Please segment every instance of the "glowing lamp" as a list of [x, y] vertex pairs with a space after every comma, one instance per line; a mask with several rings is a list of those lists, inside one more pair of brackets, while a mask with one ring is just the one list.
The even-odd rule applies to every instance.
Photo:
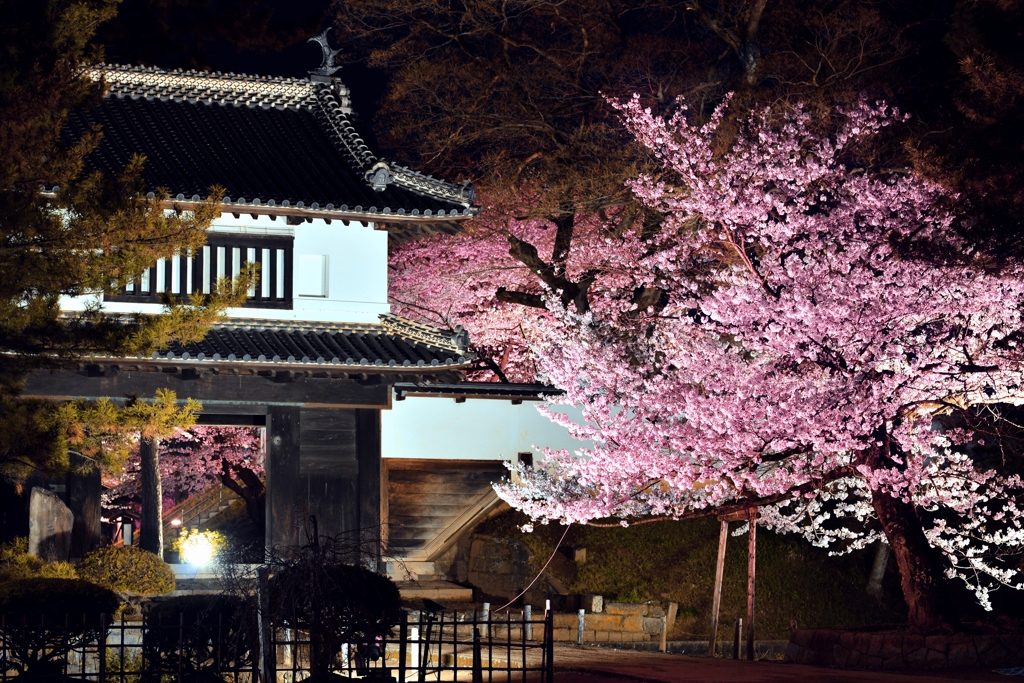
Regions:
[[181, 544], [180, 550], [181, 558], [185, 563], [199, 567], [209, 564], [212, 560], [215, 554], [215, 546], [213, 540], [208, 534], [198, 533], [189, 536]]
[[182, 522], [181, 523], [181, 519], [172, 519], [170, 523], [172, 527], [180, 527]]

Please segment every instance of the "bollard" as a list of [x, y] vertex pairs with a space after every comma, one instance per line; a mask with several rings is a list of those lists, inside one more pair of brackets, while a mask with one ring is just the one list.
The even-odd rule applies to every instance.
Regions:
[[578, 609], [578, 631], [577, 638], [578, 644], [582, 645], [584, 641], [585, 613], [585, 609]]
[[734, 624], [733, 653], [733, 659], [739, 659], [741, 634], [743, 626], [743, 619], [738, 617]]
[[482, 625], [483, 629], [481, 635], [485, 637], [489, 636], [490, 608], [490, 602], [483, 602], [482, 620], [483, 624]]
[[668, 629], [667, 624], [667, 617], [663, 615], [661, 618], [661, 630], [659, 647], [659, 651], [663, 653], [667, 651], [667, 633]]
[[411, 660], [410, 667], [412, 669], [418, 669], [420, 664], [420, 635], [418, 627], [410, 627], [409, 632], [410, 646], [410, 656]]
[[528, 641], [533, 639], [532, 618], [532, 605], [526, 605], [524, 609], [524, 628], [525, 630], [524, 639]]

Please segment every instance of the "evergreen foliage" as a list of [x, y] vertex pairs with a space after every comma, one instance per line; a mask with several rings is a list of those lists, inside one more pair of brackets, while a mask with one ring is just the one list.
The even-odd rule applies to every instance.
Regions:
[[117, 592], [141, 595], [156, 595], [168, 593], [174, 590], [175, 584], [174, 573], [166, 563], [155, 555], [136, 546], [107, 546], [88, 552], [77, 566], [79, 576], [83, 579]]

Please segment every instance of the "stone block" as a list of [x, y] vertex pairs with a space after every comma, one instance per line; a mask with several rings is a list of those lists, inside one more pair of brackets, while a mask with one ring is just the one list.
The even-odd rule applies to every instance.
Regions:
[[928, 648], [923, 668], [945, 668], [947, 662], [945, 650], [937, 650]]
[[30, 493], [29, 504], [29, 533], [28, 552], [46, 562], [69, 561], [71, 547], [74, 514], [60, 498], [48, 489], [33, 486]]
[[651, 618], [658, 618], [665, 616], [665, 612], [660, 603], [652, 602], [644, 604], [644, 616]]
[[577, 628], [578, 624], [578, 614], [555, 613], [553, 616], [553, 623], [555, 628]]
[[802, 648], [805, 648], [809, 646], [812, 633], [810, 630], [802, 630], [798, 629], [796, 630], [792, 630], [790, 634], [790, 642]]
[[592, 630], [584, 630], [584, 642], [596, 642], [597, 638], [596, 631]]
[[902, 654], [903, 650], [903, 637], [898, 634], [887, 634], [882, 637], [882, 643], [879, 655], [885, 660]]
[[945, 652], [948, 637], [939, 635], [925, 636], [925, 646], [931, 650], [937, 650]]
[[623, 631], [609, 631], [609, 642], [623, 642]]
[[873, 657], [881, 657], [882, 648], [885, 637], [881, 634], [871, 634], [871, 636], [866, 654]]
[[880, 669], [883, 661], [881, 657], [866, 655], [861, 655], [856, 665], [861, 668], [874, 669]]
[[905, 655], [915, 651], [925, 648], [925, 640], [923, 636], [917, 635], [903, 635], [903, 651]]
[[626, 616], [621, 619], [621, 628], [623, 631], [638, 632], [638, 633], [643, 631], [644, 617], [638, 615], [633, 616]]
[[804, 648], [801, 658], [799, 661], [800, 664], [808, 664], [815, 665], [819, 663], [819, 653], [815, 650], [808, 648]]
[[904, 658], [907, 668], [914, 669], [921, 669], [926, 667], [928, 649], [923, 646], [923, 637], [922, 639], [922, 647], [912, 650], [906, 651], [904, 654]]
[[577, 633], [576, 629], [556, 628], [553, 631], [553, 638], [555, 641], [566, 642], [575, 642], [577, 639]]
[[595, 640], [598, 642], [608, 642], [611, 640], [609, 631], [603, 630], [599, 630], [595, 632]]
[[626, 616], [643, 616], [645, 606], [625, 603], [605, 603], [603, 612], [607, 614]]
[[586, 614], [584, 618], [585, 622], [585, 628], [589, 628], [597, 630], [623, 630], [623, 623], [624, 617], [616, 615], [598, 614]]
[[872, 634], [868, 633], [854, 633], [854, 646], [852, 649], [862, 654], [868, 654], [871, 644]]
[[585, 610], [589, 613], [603, 613], [603, 596], [591, 594], [582, 595], [581, 604], [581, 608]]
[[838, 645], [848, 650], [853, 649], [855, 645], [854, 633], [850, 632], [842, 632], [839, 638]]
[[644, 633], [651, 634], [660, 634], [662, 627], [661, 618], [644, 617], [642, 623], [642, 629]]
[[784, 662], [794, 663], [798, 663], [802, 658], [803, 653], [806, 648], [802, 647], [791, 640], [791, 642], [787, 644], [783, 657]]
[[906, 667], [902, 653], [882, 659], [881, 668], [891, 670], [902, 670]]
[[852, 651], [848, 648], [844, 647], [837, 643], [833, 648], [832, 661], [833, 665], [841, 667], [847, 667], [852, 665], [849, 663]]
[[981, 666], [988, 667], [1006, 666], [1016, 664], [1015, 657], [1015, 645], [1012, 641], [1016, 638], [1001, 636], [987, 636], [976, 639], [976, 648], [978, 652], [978, 661]]
[[949, 643], [947, 660], [949, 668], [970, 667], [978, 666], [978, 657], [973, 642], [959, 642]]

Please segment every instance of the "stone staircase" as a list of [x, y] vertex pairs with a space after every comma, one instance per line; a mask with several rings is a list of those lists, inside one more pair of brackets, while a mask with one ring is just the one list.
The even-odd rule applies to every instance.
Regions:
[[[232, 491], [220, 483], [188, 498], [163, 514], [163, 533], [165, 539], [174, 538], [178, 529], [201, 529], [208, 525], [212, 519], [230, 507], [231, 503], [240, 498]], [[174, 520], [178, 520], [179, 524], [174, 524]]]

